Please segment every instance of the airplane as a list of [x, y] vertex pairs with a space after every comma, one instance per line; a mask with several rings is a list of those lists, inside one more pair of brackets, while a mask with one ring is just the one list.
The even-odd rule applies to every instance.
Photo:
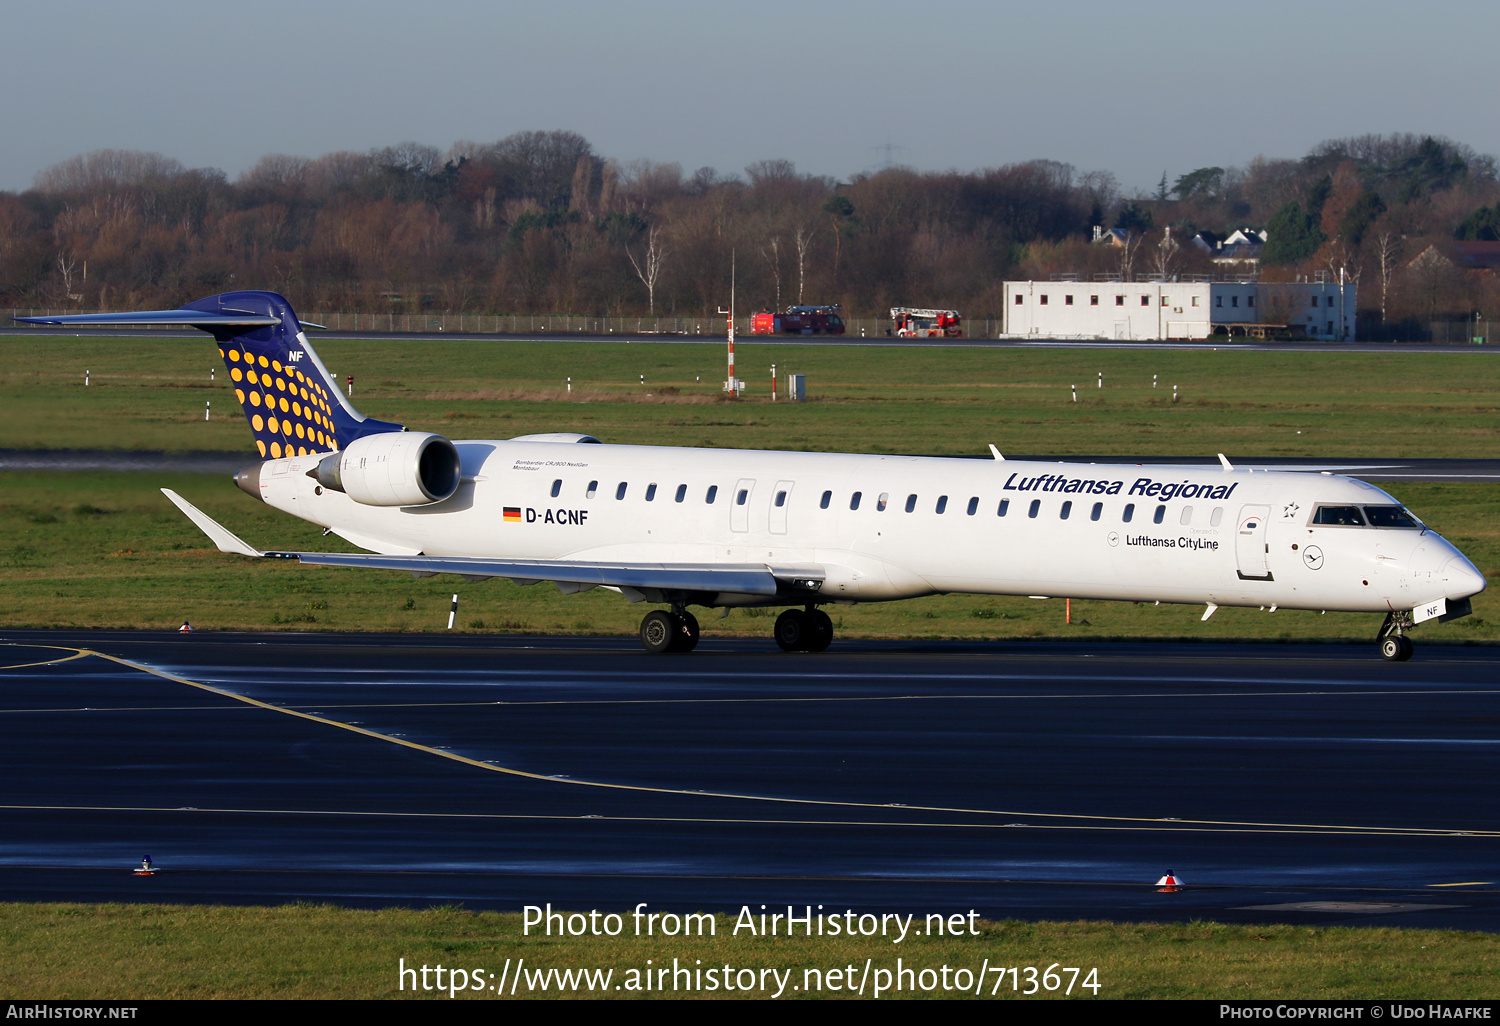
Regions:
[[1203, 604], [1205, 621], [1221, 606], [1382, 613], [1376, 644], [1385, 660], [1409, 660], [1416, 623], [1467, 616], [1488, 582], [1465, 556], [1387, 493], [1363, 481], [1322, 473], [1237, 469], [1221, 453], [1219, 468], [1014, 462], [991, 445], [988, 459], [610, 445], [586, 434], [546, 433], [496, 440], [458, 440], [367, 417], [354, 409], [309, 342], [287, 299], [266, 290], [212, 295], [171, 311], [14, 318], [42, 325], [188, 325], [213, 334], [262, 458], [233, 477], [247, 495], [327, 529], [367, 552], [355, 554], [257, 550], [167, 488], [162, 490], [223, 552], [323, 565], [552, 583], [568, 594], [600, 587], [657, 606], [640, 623], [641, 644], [651, 653], [692, 651], [701, 629], [690, 608], [787, 607], [774, 622], [774, 640], [785, 651], [822, 651], [835, 632], [824, 606], [960, 593]]

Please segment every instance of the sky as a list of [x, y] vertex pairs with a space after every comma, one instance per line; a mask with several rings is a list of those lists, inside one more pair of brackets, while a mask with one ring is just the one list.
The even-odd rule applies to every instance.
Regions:
[[1003, 0], [866, 0], [862, 3], [779, 0], [718, 4], [672, 0], [534, 2], [267, 0], [244, 6], [157, 0], [74, 0], [66, 5], [18, 4], [6, 13], [8, 44], [0, 65], [0, 190], [25, 190], [45, 167], [97, 148], [152, 151], [237, 176], [266, 154], [318, 155], [416, 141], [446, 149], [459, 139], [489, 142], [526, 129], [580, 132], [605, 158], [679, 163], [686, 174], [706, 165], [730, 175], [761, 159], [790, 159], [803, 172], [843, 179], [893, 162], [922, 170], [971, 170], [1041, 158], [1114, 173], [1128, 195], [1201, 166], [1242, 166], [1255, 157], [1299, 157], [1322, 140], [1372, 133], [1412, 132], [1445, 135], [1485, 153], [1500, 153], [1500, 112], [1492, 88], [1500, 5], [1491, 0], [1257, 2], [1231, 5], [1143, 0], [1010, 3]]

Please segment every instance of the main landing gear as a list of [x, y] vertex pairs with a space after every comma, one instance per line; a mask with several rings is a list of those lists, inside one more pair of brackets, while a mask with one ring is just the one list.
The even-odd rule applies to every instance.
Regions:
[[780, 614], [774, 626], [774, 637], [779, 647], [784, 651], [822, 652], [830, 645], [833, 635], [833, 625], [827, 614], [812, 605], [805, 610], [789, 609]]
[[[670, 610], [654, 610], [646, 614], [640, 626], [640, 637], [644, 648], [651, 654], [693, 651], [701, 637], [698, 620], [682, 606], [675, 606]], [[822, 652], [832, 641], [834, 629], [829, 615], [810, 605], [805, 610], [789, 609], [781, 613], [775, 622], [774, 637], [782, 651]]]
[[1415, 647], [1405, 632], [1414, 625], [1410, 613], [1405, 611], [1388, 613], [1377, 636], [1378, 645], [1382, 657], [1388, 661], [1400, 662], [1410, 660]]
[[640, 638], [647, 652], [654, 654], [670, 652], [691, 652], [696, 646], [700, 638], [700, 627], [696, 618], [683, 607], [675, 605], [671, 611], [655, 610], [645, 615], [640, 628]]

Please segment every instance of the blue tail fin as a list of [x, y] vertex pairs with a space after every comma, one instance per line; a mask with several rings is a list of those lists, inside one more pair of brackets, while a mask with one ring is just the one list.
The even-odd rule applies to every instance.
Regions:
[[290, 304], [279, 294], [263, 291], [242, 291], [209, 296], [177, 310], [29, 318], [15, 320], [48, 324], [189, 324], [214, 335], [262, 457], [279, 457], [340, 450], [363, 435], [404, 430], [403, 425], [366, 418], [349, 403], [309, 343]]
[[401, 425], [365, 418], [348, 402], [308, 341], [289, 303], [279, 293], [247, 291], [216, 295], [186, 305], [185, 309], [213, 314], [269, 316], [278, 323], [260, 326], [235, 326], [222, 322], [205, 325], [214, 335], [262, 456], [274, 457], [339, 450], [366, 434], [404, 430]]

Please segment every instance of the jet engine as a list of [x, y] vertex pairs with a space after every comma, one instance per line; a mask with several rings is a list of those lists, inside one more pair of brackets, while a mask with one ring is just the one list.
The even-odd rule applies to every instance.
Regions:
[[383, 432], [358, 438], [342, 451], [326, 456], [310, 474], [324, 487], [346, 493], [354, 502], [376, 506], [402, 506], [430, 504], [449, 498], [458, 488], [461, 478], [460, 457], [453, 443], [440, 435], [423, 432]]

